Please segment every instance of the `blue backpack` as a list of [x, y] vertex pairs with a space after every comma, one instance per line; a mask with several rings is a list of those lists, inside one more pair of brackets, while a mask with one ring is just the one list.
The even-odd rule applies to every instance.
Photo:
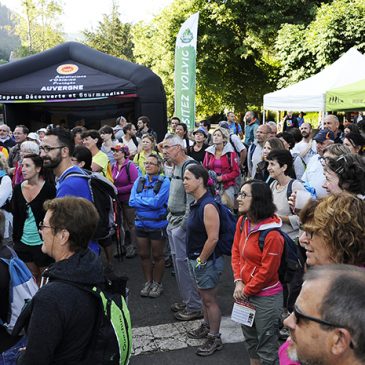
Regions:
[[5, 323], [0, 320], [0, 324], [6, 328], [7, 332], [11, 334], [15, 324], [25, 304], [30, 301], [37, 291], [38, 287], [30, 271], [24, 262], [20, 260], [14, 250], [8, 246], [5, 247], [11, 252], [11, 258], [0, 258], [1, 261], [8, 265], [10, 278], [9, 287], [9, 302], [8, 317]]

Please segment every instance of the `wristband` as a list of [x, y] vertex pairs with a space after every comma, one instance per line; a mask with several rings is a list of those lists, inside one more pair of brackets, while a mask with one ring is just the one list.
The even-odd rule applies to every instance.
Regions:
[[204, 266], [208, 263], [206, 262], [202, 262], [199, 256], [196, 260], [196, 264], [195, 268], [201, 268], [199, 267]]

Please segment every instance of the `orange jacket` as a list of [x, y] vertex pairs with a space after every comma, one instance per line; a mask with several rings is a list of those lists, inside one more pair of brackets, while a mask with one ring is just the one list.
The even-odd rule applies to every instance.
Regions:
[[271, 228], [276, 228], [281, 227], [282, 223], [280, 218], [275, 215], [273, 217], [265, 219], [257, 225], [251, 228], [251, 232], [249, 232], [250, 222], [246, 217], [241, 233], [241, 223], [244, 217], [240, 217], [237, 223], [232, 250], [232, 256], [231, 260], [234, 277], [235, 280], [241, 280], [245, 285], [243, 293], [248, 296], [257, 295], [261, 290], [269, 289], [278, 283], [279, 279], [278, 271], [280, 264], [284, 246], [284, 239], [280, 233], [274, 230], [268, 233], [265, 240], [263, 251], [260, 250], [259, 243], [259, 232]]

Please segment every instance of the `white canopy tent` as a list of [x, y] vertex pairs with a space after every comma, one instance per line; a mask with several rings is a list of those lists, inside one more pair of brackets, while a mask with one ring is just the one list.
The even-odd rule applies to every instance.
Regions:
[[326, 111], [326, 92], [331, 89], [355, 82], [365, 78], [365, 56], [354, 48], [352, 48], [331, 65], [327, 67], [317, 74], [295, 84], [280, 90], [264, 95], [264, 110], [273, 110], [316, 111]]

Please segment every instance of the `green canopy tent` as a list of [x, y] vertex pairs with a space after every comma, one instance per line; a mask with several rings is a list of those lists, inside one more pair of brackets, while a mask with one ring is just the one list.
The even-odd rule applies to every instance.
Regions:
[[329, 90], [326, 94], [326, 111], [349, 110], [355, 110], [359, 109], [364, 110], [365, 108], [365, 79], [340, 87]]

